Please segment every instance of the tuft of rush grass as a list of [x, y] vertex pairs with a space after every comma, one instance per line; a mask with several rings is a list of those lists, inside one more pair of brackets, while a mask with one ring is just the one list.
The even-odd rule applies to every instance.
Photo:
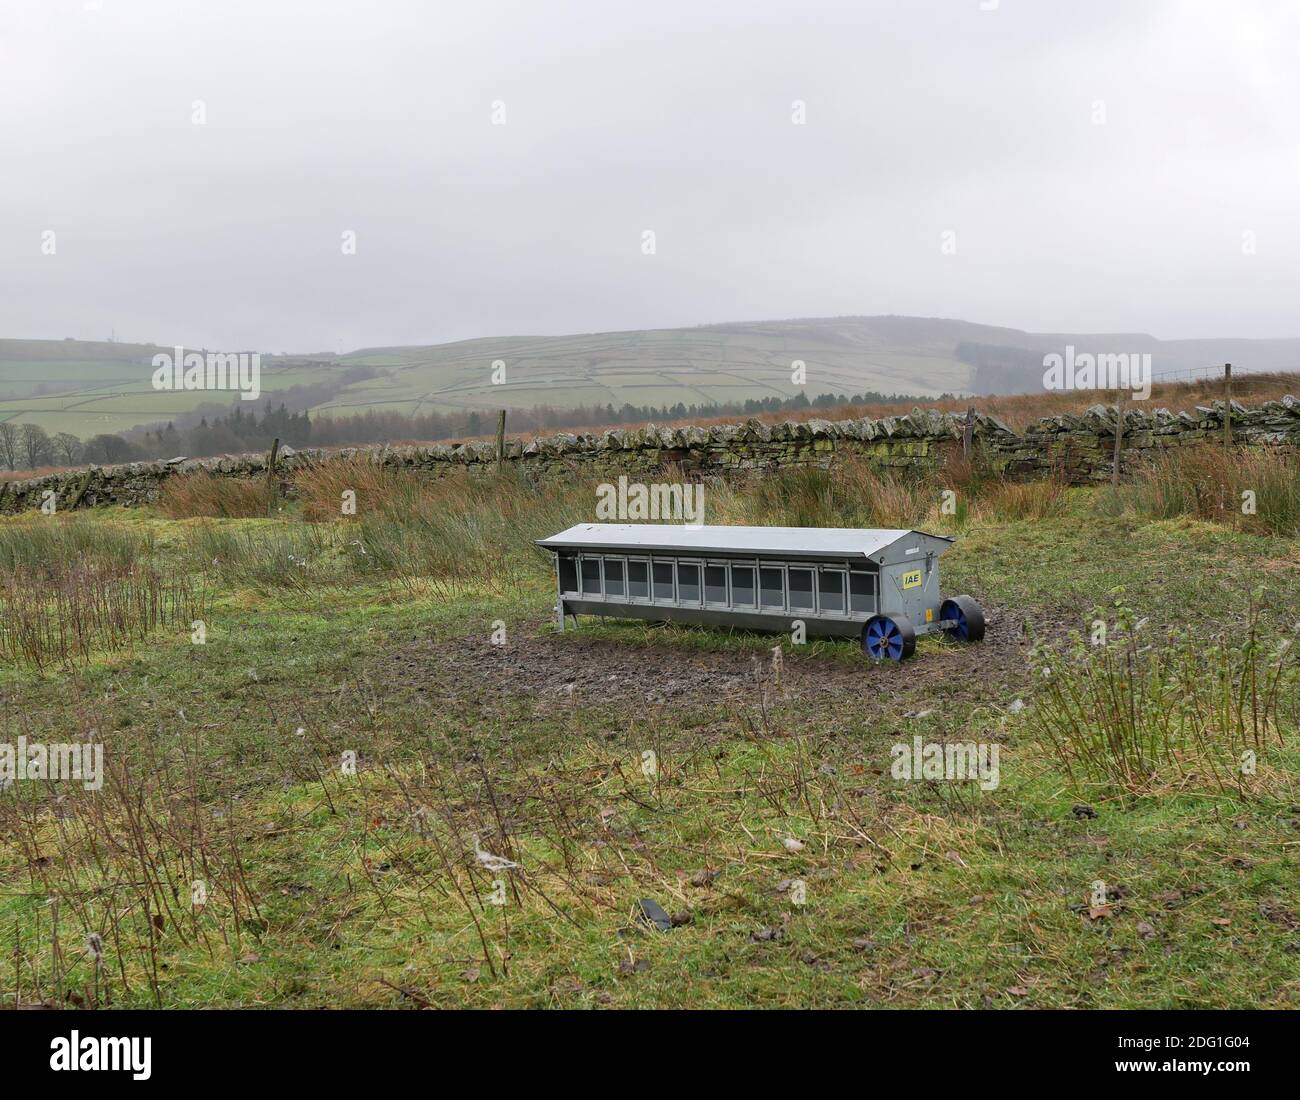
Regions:
[[1120, 608], [1120, 639], [1106, 638], [1104, 620], [1097, 617], [1089, 645], [1078, 639], [1070, 647], [1046, 646], [1036, 653], [1034, 666], [1044, 682], [1029, 723], [1046, 740], [1080, 792], [1089, 785], [1128, 795], [1145, 795], [1162, 786], [1208, 787], [1223, 793], [1243, 793], [1242, 779], [1263, 765], [1265, 754], [1286, 748], [1281, 708], [1297, 681], [1292, 637], [1261, 638], [1257, 602], [1253, 601], [1245, 624], [1211, 637], [1174, 629], [1163, 643], [1150, 641], [1130, 610]]
[[173, 477], [164, 481], [159, 494], [158, 507], [165, 516], [175, 519], [198, 517], [249, 518], [267, 515], [270, 501], [270, 489], [265, 481], [215, 475], [205, 470], [198, 471]]
[[426, 583], [461, 585], [477, 580], [506, 586], [524, 575], [541, 575], [550, 569], [550, 556], [533, 545], [535, 541], [591, 517], [596, 503], [596, 483], [563, 478], [536, 485], [516, 470], [505, 470], [478, 477], [458, 470], [433, 479], [416, 471], [386, 468], [360, 457], [302, 472], [296, 481], [306, 517], [320, 520], [337, 517], [346, 492], [356, 511], [342, 523], [341, 549], [350, 572], [363, 577], [388, 576], [411, 588]]
[[829, 467], [793, 467], [742, 484], [714, 487], [708, 496], [710, 517], [721, 522], [792, 526], [909, 528], [924, 525], [965, 529], [976, 516], [993, 523], [1044, 519], [1062, 515], [1068, 486], [1057, 476], [1027, 481], [1011, 481], [992, 472], [978, 453], [969, 457], [953, 450], [933, 477], [927, 478], [911, 471], [877, 470], [865, 459], [854, 456], [835, 460]]
[[130, 570], [137, 562], [148, 558], [153, 550], [153, 535], [123, 525], [103, 522], [100, 518], [84, 514], [34, 517], [26, 516], [0, 523], [0, 574], [21, 571], [55, 580], [79, 563], [92, 562], [101, 569], [122, 573]]
[[1258, 449], [1227, 452], [1216, 446], [1199, 446], [1156, 457], [1148, 469], [1137, 474], [1121, 491], [1121, 500], [1139, 516], [1161, 519], [1189, 516], [1219, 522], [1255, 532], [1288, 535], [1300, 534], [1300, 461], [1293, 455]]
[[202, 581], [177, 568], [159, 566], [153, 559], [155, 548], [152, 533], [84, 516], [25, 518], [0, 524], [0, 661], [37, 670], [87, 661], [103, 652], [130, 648], [160, 628], [190, 623], [203, 614], [207, 599]]
[[86, 661], [99, 652], [132, 647], [163, 626], [187, 626], [205, 615], [206, 595], [201, 583], [185, 573], [164, 574], [143, 563], [124, 573], [94, 562], [73, 565], [58, 573], [35, 573], [24, 568], [0, 573], [0, 661], [27, 665], [39, 671], [48, 667]]
[[249, 525], [233, 526], [204, 521], [186, 530], [185, 555], [193, 570], [213, 573], [229, 587], [244, 587], [261, 592], [281, 588], [305, 593], [345, 581], [339, 560], [340, 533], [326, 527], [298, 523], [288, 524], [269, 521]]
[[706, 486], [706, 504], [709, 521], [731, 524], [816, 527], [904, 527], [920, 521], [935, 503], [934, 493], [919, 476], [910, 472], [878, 471], [865, 459], [855, 455], [837, 458], [829, 468], [801, 466], [782, 469], [739, 482]]
[[[317, 523], [353, 517], [358, 518], [388, 510], [401, 514], [413, 511], [434, 492], [437, 476], [410, 469], [388, 467], [367, 451], [353, 454], [313, 465], [296, 473], [293, 480], [305, 519]], [[468, 475], [463, 471], [452, 471], [451, 476]]]
[[977, 508], [981, 515], [997, 521], [1042, 520], [1061, 515], [1068, 488], [1065, 483], [1053, 476], [1027, 481], [997, 481], [987, 485], [978, 498]]

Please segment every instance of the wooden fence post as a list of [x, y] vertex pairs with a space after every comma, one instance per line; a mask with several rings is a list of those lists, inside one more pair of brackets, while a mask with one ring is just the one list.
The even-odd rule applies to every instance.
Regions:
[[1232, 368], [1230, 363], [1225, 363], [1224, 368], [1224, 447], [1226, 452], [1231, 448], [1232, 440], [1231, 418], [1232, 414], [1231, 407], [1232, 399], [1231, 390]]
[[968, 406], [966, 413], [962, 443], [964, 456], [970, 456], [973, 446], [973, 433], [975, 410], [974, 406]]
[[1120, 482], [1122, 439], [1124, 428], [1124, 390], [1117, 390], [1116, 406], [1116, 425], [1114, 445], [1112, 480], [1112, 485], [1114, 489], [1118, 490]]
[[502, 409], [498, 415], [496, 438], [496, 465], [499, 470], [503, 464], [505, 456], [505, 432], [506, 410]]
[[273, 442], [268, 459], [267, 479], [268, 483], [268, 498], [267, 515], [273, 517], [278, 496], [278, 482], [276, 471], [280, 441], [277, 436]]

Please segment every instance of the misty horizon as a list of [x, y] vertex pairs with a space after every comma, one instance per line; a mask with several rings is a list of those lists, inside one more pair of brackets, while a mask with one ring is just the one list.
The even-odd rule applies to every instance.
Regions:
[[[901, 319], [972, 325], [1023, 333], [1033, 336], [1148, 338], [1164, 343], [1213, 340], [1240, 341], [1277, 341], [1300, 340], [1300, 325], [1296, 333], [1265, 337], [1228, 333], [1200, 336], [1173, 335], [1134, 330], [1123, 332], [1079, 327], [1051, 330], [1036, 330], [1014, 325], [971, 318], [889, 314], [838, 314], [793, 317], [742, 318], [685, 325], [642, 326], [637, 328], [487, 333], [461, 337], [451, 341], [418, 341], [408, 344], [369, 342], [343, 349], [230, 347], [230, 351], [256, 351], [261, 354], [298, 356], [351, 354], [355, 352], [518, 338], [522, 339], [573, 336], [619, 335], [638, 332], [675, 331], [721, 327], [740, 327], [809, 322], [854, 320]], [[195, 350], [217, 350], [182, 340], [129, 339], [118, 334], [103, 338], [66, 336], [53, 334], [4, 333], [0, 340], [51, 342], [60, 340], [142, 345], [167, 349], [178, 346]]]
[[0, 178], [0, 337], [106, 340], [305, 353], [444, 343], [508, 336], [616, 332], [793, 319], [885, 315], [956, 319], [1037, 333], [1134, 333], [1172, 339], [1292, 337], [1300, 224], [1294, 214], [1300, 143], [1293, 121], [1300, 103], [1300, 11], [1262, 3], [1035, 5], [958, 0], [907, 5], [661, 5], [650, 15], [585, 4], [434, 8], [401, 0], [368, 5], [91, 3], [9, 6], [0, 19], [0, 138], [20, 169]]

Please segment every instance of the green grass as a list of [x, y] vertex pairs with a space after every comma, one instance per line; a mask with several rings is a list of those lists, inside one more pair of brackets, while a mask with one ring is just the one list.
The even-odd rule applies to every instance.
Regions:
[[[1, 739], [78, 740], [100, 730], [111, 771], [102, 793], [17, 787], [0, 795], [0, 1000], [148, 1006], [969, 1007], [1295, 1007], [1300, 1001], [1300, 825], [1295, 682], [1284, 694], [1285, 748], [1270, 747], [1244, 796], [1175, 785], [1135, 798], [1073, 783], [1029, 719], [1041, 692], [1030, 668], [1031, 637], [1061, 639], [1101, 611], [1114, 624], [1123, 605], [1158, 629], [1219, 630], [1246, 621], [1259, 588], [1261, 630], [1279, 638], [1298, 617], [1294, 542], [1191, 520], [1107, 516], [1098, 490], [1071, 490], [1050, 517], [1002, 522], [973, 509], [943, 565], [945, 590], [972, 592], [992, 613], [988, 642], [966, 649], [926, 638], [909, 666], [871, 667], [849, 641], [784, 646], [779, 683], [770, 656], [778, 637], [607, 620], [557, 635], [544, 560], [464, 572], [455, 586], [415, 587], [389, 569], [357, 570], [347, 546], [368, 519], [309, 527], [291, 511], [271, 520], [170, 521], [147, 515], [96, 514], [67, 538], [91, 558], [136, 545], [155, 564], [205, 571], [213, 588], [206, 645], [191, 644], [187, 627], [58, 672], [0, 669]], [[891, 779], [890, 747], [917, 734], [999, 742], [1002, 781], [997, 790]], [[469, 501], [456, 538], [492, 545], [525, 529], [529, 513], [499, 508], [495, 528], [464, 525], [483, 502]], [[685, 922], [661, 934], [635, 917], [638, 899], [651, 897]], [[489, 874], [473, 859], [473, 833], [485, 848], [522, 865], [513, 875]], [[98, 930], [107, 945], [98, 984], [83, 939]], [[207, 878], [210, 901], [199, 911], [186, 903], [196, 873]], [[9, 520], [0, 524], [0, 552], [22, 555]], [[506, 882], [507, 905], [488, 904], [494, 876]], [[125, 885], [153, 876], [166, 887], [154, 893]], [[1094, 881], [1106, 883], [1108, 905], [1092, 906]], [[488, 643], [497, 622], [508, 631], [503, 650]], [[358, 754], [355, 777], [339, 768], [347, 751]], [[805, 904], [792, 902], [790, 880], [804, 882]], [[50, 922], [59, 896], [59, 961]], [[642, 773], [643, 753], [655, 753], [657, 775]]]
[[[65, 430], [85, 439], [100, 433], [120, 433], [145, 424], [162, 423], [194, 410], [199, 404], [234, 396], [201, 392], [154, 391], [152, 357], [159, 352], [171, 352], [173, 348], [142, 344], [121, 344], [74, 341], [0, 339], [0, 420], [37, 423], [51, 434]], [[339, 368], [320, 364], [310, 367], [275, 356], [263, 356], [260, 405], [292, 387], [329, 381]]]

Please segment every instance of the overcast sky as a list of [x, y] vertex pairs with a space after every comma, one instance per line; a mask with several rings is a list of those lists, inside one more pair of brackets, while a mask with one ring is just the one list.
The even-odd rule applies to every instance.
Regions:
[[1160, 336], [1300, 336], [1300, 5], [1292, 3], [1009, 0], [562, 3], [234, 0], [0, 0], [0, 336], [105, 338], [278, 351], [334, 350], [523, 333], [555, 333], [844, 314], [913, 313], [1052, 331], [1144, 331]]

